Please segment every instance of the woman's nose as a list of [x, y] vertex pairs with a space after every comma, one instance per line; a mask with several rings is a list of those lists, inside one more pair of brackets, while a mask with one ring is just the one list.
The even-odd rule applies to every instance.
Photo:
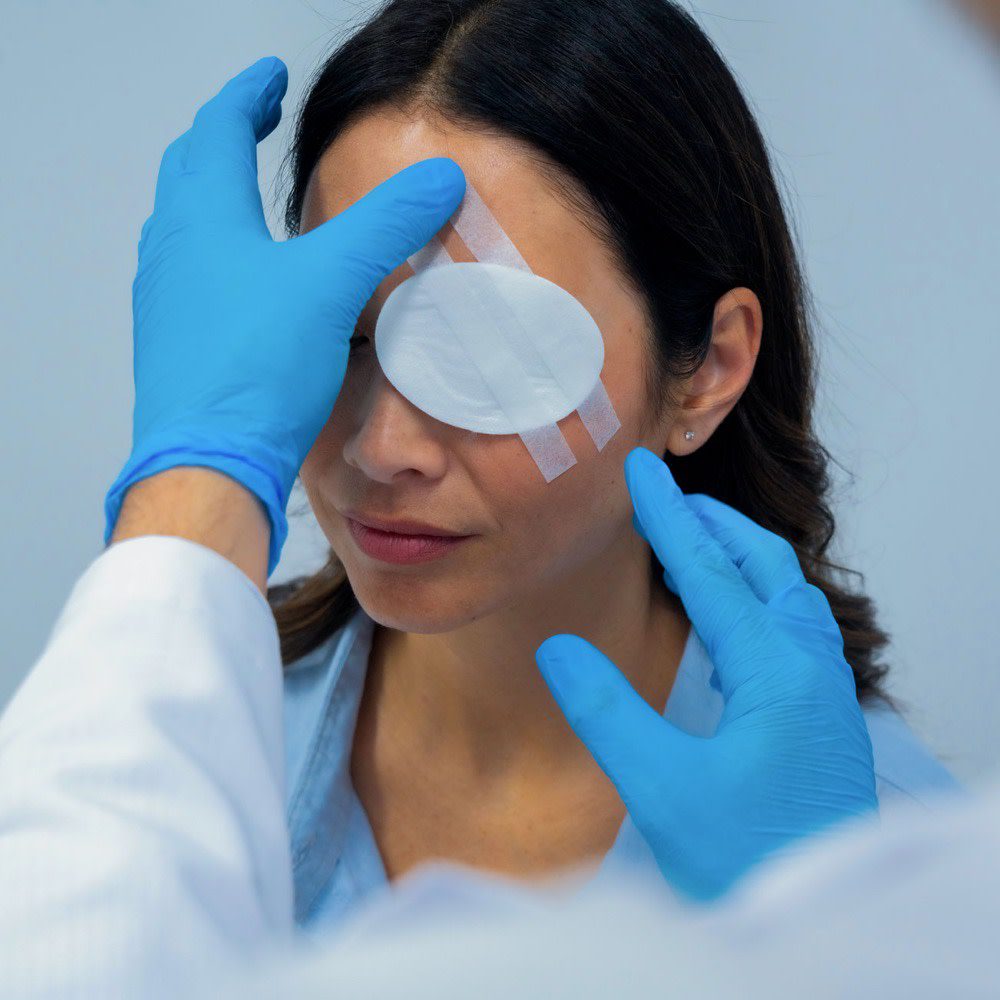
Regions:
[[343, 449], [344, 460], [378, 482], [390, 483], [402, 472], [415, 472], [430, 479], [442, 476], [447, 463], [447, 452], [431, 425], [438, 422], [412, 405], [386, 378], [376, 364], [356, 419], [356, 430], [346, 439]]

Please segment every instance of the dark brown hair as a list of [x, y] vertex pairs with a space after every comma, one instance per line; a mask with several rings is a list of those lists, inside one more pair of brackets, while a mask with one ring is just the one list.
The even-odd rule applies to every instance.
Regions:
[[[298, 112], [288, 158], [292, 179], [284, 211], [288, 237], [298, 236], [306, 184], [322, 153], [351, 120], [381, 107], [422, 111], [473, 131], [518, 141], [535, 157], [545, 176], [601, 238], [639, 294], [652, 335], [647, 376], [651, 415], [670, 402], [672, 385], [696, 372], [708, 352], [715, 303], [737, 285], [755, 290], [763, 308], [763, 337], [754, 372], [740, 400], [704, 445], [686, 457], [664, 456], [683, 492], [711, 494], [792, 543], [807, 580], [823, 590], [839, 623], [860, 698], [879, 693], [887, 668], [876, 657], [890, 639], [877, 625], [873, 601], [842, 580], [850, 571], [825, 558], [836, 524], [827, 500], [829, 454], [812, 433], [815, 363], [810, 327], [813, 312], [764, 140], [739, 86], [714, 46], [690, 15], [669, 0], [390, 0], [337, 48], [317, 73]], [[332, 549], [325, 567], [313, 575], [269, 588], [285, 666], [317, 647], [345, 622], [358, 603]]]

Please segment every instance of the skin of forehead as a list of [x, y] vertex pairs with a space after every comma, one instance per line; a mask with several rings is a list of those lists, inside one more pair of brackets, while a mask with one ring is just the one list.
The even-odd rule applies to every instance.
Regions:
[[[305, 232], [346, 209], [387, 178], [411, 164], [432, 156], [448, 156], [455, 160], [534, 273], [555, 282], [583, 303], [603, 331], [605, 322], [621, 322], [623, 307], [635, 312], [634, 321], [640, 321], [635, 296], [603, 242], [591, 228], [594, 223], [566, 204], [579, 194], [568, 185], [560, 197], [553, 190], [553, 180], [537, 166], [530, 150], [512, 139], [482, 134], [422, 117], [412, 117], [394, 109], [371, 112], [348, 126], [325, 151], [311, 174], [304, 197], [301, 232]], [[361, 314], [358, 327], [371, 336], [381, 306], [395, 288], [414, 273], [405, 261], [385, 278]], [[476, 260], [449, 223], [437, 234], [454, 261]]]

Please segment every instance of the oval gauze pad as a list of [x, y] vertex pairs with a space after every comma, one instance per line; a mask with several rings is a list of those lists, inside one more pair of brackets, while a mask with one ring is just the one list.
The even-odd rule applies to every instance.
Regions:
[[415, 406], [439, 420], [460, 428], [488, 434], [520, 433], [555, 423], [579, 407], [598, 382], [605, 357], [601, 331], [585, 307], [565, 289], [543, 277], [515, 268], [483, 262], [460, 262], [427, 267], [397, 286], [384, 303], [378, 317], [374, 338], [377, 357], [388, 381]]

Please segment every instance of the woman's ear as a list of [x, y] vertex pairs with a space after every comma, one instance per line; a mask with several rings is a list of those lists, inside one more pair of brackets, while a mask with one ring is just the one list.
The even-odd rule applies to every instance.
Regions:
[[710, 348], [703, 363], [680, 390], [680, 400], [668, 432], [666, 449], [677, 455], [689, 454], [701, 446], [733, 408], [745, 390], [753, 372], [760, 346], [763, 325], [762, 310], [758, 297], [750, 288], [738, 287], [729, 291], [718, 300], [714, 310]]

